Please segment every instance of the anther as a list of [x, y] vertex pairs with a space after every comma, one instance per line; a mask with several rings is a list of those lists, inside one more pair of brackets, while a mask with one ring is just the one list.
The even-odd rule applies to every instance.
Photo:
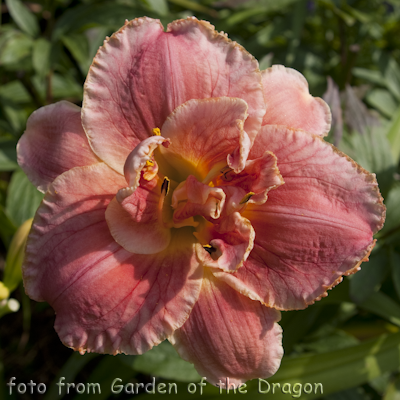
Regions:
[[227, 166], [220, 170], [220, 172], [223, 176], [223, 179], [228, 182], [230, 182], [233, 178], [232, 174], [230, 173], [234, 170], [228, 166]]
[[239, 203], [240, 204], [244, 204], [248, 202], [255, 193], [254, 192], [251, 192], [247, 193]]
[[153, 135], [160, 136], [161, 136], [161, 132], [159, 128], [153, 128], [152, 131]]
[[212, 246], [208, 244], [207, 245], [203, 245], [203, 247], [210, 255], [216, 251], [218, 249], [216, 249]]
[[165, 194], [165, 196], [168, 194], [170, 185], [170, 181], [169, 178], [165, 177], [161, 187], [161, 194]]
[[150, 160], [146, 160], [146, 166], [154, 166], [155, 165], [154, 161]]

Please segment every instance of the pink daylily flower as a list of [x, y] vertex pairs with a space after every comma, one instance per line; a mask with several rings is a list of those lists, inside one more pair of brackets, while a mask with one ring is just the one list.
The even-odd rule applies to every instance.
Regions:
[[65, 101], [44, 107], [32, 114], [18, 146], [18, 161], [33, 183], [46, 194], [34, 220], [27, 246], [23, 271], [26, 293], [36, 301], [47, 301], [57, 312], [55, 328], [64, 344], [81, 352], [141, 354], [167, 338], [185, 360], [192, 362], [200, 374], [214, 384], [227, 378], [236, 385], [253, 378], [272, 376], [277, 370], [283, 354], [279, 310], [303, 309], [324, 295], [346, 275], [356, 272], [374, 247], [373, 235], [383, 226], [385, 211], [374, 174], [369, 173], [323, 139], [330, 129], [330, 110], [321, 99], [310, 96], [306, 79], [296, 71], [278, 65], [260, 73], [257, 61], [239, 45], [207, 23], [193, 18], [171, 22], [166, 32], [158, 21], [141, 17], [127, 23], [101, 46], [87, 76], [82, 109]]

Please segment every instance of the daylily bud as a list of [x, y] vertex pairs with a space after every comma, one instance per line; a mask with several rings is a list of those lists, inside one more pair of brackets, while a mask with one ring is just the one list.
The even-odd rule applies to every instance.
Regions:
[[4, 282], [0, 282], [0, 301], [8, 298], [10, 293], [9, 289], [2, 283]]
[[[32, 225], [33, 219], [30, 219], [26, 221], [19, 227], [12, 240], [10, 246], [6, 259], [3, 282], [3, 286], [11, 292], [16, 289], [22, 278], [21, 268], [23, 261], [25, 253], [25, 248], [28, 235]], [[1, 300], [2, 289], [0, 285], [0, 298]]]

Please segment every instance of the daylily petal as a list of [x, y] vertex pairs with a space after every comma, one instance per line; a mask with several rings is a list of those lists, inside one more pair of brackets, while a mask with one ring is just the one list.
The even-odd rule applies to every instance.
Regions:
[[247, 161], [244, 170], [240, 173], [235, 175], [234, 171], [228, 171], [218, 176], [213, 182], [215, 186], [220, 186], [225, 189], [227, 187], [232, 186], [243, 189], [245, 193], [249, 193], [249, 197], [246, 203], [264, 204], [267, 199], [269, 191], [278, 187], [284, 183], [283, 179], [277, 166], [277, 160], [274, 154], [267, 150], [266, 152], [256, 159]]
[[228, 216], [220, 219], [216, 224], [203, 223], [195, 234], [201, 243], [210, 244], [205, 249], [197, 254], [205, 266], [219, 269], [227, 272], [231, 272], [235, 271], [241, 267], [248, 257], [253, 247], [254, 239], [255, 235], [254, 230], [249, 220], [241, 216], [237, 211]]
[[148, 181], [150, 181], [155, 178], [158, 172], [158, 166], [154, 158], [153, 153], [156, 148], [161, 145], [168, 147], [170, 144], [170, 140], [160, 136], [152, 136], [139, 143], [129, 155], [125, 161], [124, 170], [124, 176], [129, 187], [124, 188], [117, 193], [117, 200], [121, 203], [124, 199], [132, 194], [138, 188], [142, 172], [143, 170], [143, 178]]
[[129, 252], [139, 254], [151, 254], [159, 252], [165, 249], [170, 242], [171, 237], [170, 228], [164, 227], [162, 211], [163, 201], [160, 182], [157, 177], [143, 186], [138, 187], [133, 194], [123, 200], [121, 203], [115, 197], [110, 203], [107, 208], [105, 215], [111, 234], [116, 242]]
[[225, 200], [225, 192], [220, 188], [213, 188], [198, 181], [194, 176], [190, 175], [186, 181], [176, 188], [172, 196], [172, 206], [175, 210], [173, 217], [175, 223], [197, 215], [203, 216], [207, 219], [218, 219], [224, 206]]
[[183, 359], [193, 363], [199, 374], [213, 384], [225, 383], [228, 377], [230, 384], [238, 385], [254, 378], [266, 378], [274, 374], [279, 367], [283, 352], [281, 343], [282, 339], [282, 329], [275, 322], [280, 320], [280, 313], [273, 309], [268, 308], [243, 296], [222, 282], [218, 281], [208, 272], [204, 279], [199, 298], [185, 324], [172, 335], [169, 339]]
[[281, 65], [275, 65], [262, 72], [263, 85], [267, 108], [262, 125], [283, 125], [290, 128], [302, 129], [313, 134], [320, 136], [325, 136], [329, 133], [331, 122], [331, 113], [328, 105], [320, 98], [315, 98], [310, 95], [307, 81], [302, 74], [295, 70]]
[[185, 228], [176, 231], [169, 247], [166, 251], [151, 255], [134, 255], [121, 248], [111, 236], [104, 216], [106, 207], [124, 179], [101, 162], [95, 166], [72, 169], [56, 179], [50, 187], [35, 217], [34, 225], [28, 239], [26, 258], [23, 269], [26, 291], [32, 298], [48, 301], [57, 313], [55, 327], [61, 339], [66, 345], [82, 352], [89, 351], [115, 354], [121, 352], [133, 354], [142, 353], [163, 340], [185, 322], [200, 292], [202, 277], [202, 272], [195, 255], [195, 245]]
[[18, 142], [18, 163], [33, 183], [37, 186], [40, 191], [45, 192], [49, 184], [59, 175], [73, 167], [91, 165], [99, 161], [91, 149], [81, 123], [81, 108], [66, 101], [62, 101], [41, 108], [31, 114], [27, 122], [27, 128], [24, 134]]
[[138, 143], [149, 136], [153, 128], [162, 126], [167, 117], [175, 108], [191, 99], [200, 99], [225, 96], [241, 98], [247, 102], [249, 107], [249, 116], [245, 123], [244, 129], [253, 141], [259, 129], [265, 110], [265, 106], [261, 83], [261, 75], [258, 69], [258, 62], [238, 44], [229, 40], [224, 33], [217, 33], [209, 23], [192, 18], [176, 21], [168, 25], [168, 31], [164, 32], [163, 28], [159, 21], [146, 18], [140, 18], [129, 22], [104, 43], [98, 52], [90, 69], [85, 86], [83, 109], [83, 125], [96, 154], [113, 168], [122, 173], [123, 164], [129, 153]]
[[239, 145], [232, 153], [228, 155], [227, 159], [227, 163], [230, 168], [236, 173], [240, 173], [245, 167], [248, 155], [250, 151], [252, 143], [249, 137], [245, 131], [241, 129], [240, 134]]
[[254, 247], [247, 261], [235, 274], [216, 273], [216, 275], [250, 298], [259, 300], [272, 307], [279, 309], [301, 309], [326, 294], [326, 290], [341, 282], [341, 276], [354, 273], [367, 258], [374, 245], [373, 234], [383, 226], [385, 211], [374, 174], [370, 174], [330, 144], [305, 132], [273, 126], [264, 126], [249, 157], [256, 158], [260, 156], [262, 149], [268, 148], [277, 156], [279, 168], [285, 182], [283, 186], [269, 194], [268, 202], [260, 206], [249, 204], [242, 215], [251, 221], [256, 233]]
[[[172, 143], [167, 149], [160, 148], [161, 152], [170, 165], [174, 166], [181, 180], [185, 180], [188, 175], [193, 175], [201, 181], [205, 178], [214, 167], [218, 169], [227, 164], [227, 159], [232, 160], [238, 168], [244, 167], [245, 157], [247, 158], [249, 148], [242, 151], [235, 150], [242, 145], [246, 146], [247, 141], [241, 137], [246, 134], [243, 130], [243, 122], [247, 116], [247, 105], [245, 101], [235, 98], [222, 97], [217, 98], [198, 100], [191, 100], [181, 105], [168, 117], [161, 130], [163, 136], [171, 139]], [[231, 157], [229, 153], [234, 153]]]

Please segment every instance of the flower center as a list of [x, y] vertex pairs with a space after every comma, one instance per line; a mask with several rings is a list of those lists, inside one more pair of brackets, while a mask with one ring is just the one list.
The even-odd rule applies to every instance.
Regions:
[[[160, 129], [154, 128], [152, 136], [139, 143], [127, 157], [124, 167], [124, 174], [128, 186], [119, 190], [114, 201], [110, 203], [106, 213], [106, 218], [113, 238], [128, 251], [142, 254], [164, 250], [167, 246], [174, 229], [190, 227], [194, 236], [202, 246], [197, 246], [199, 259], [207, 266], [230, 272], [236, 271], [247, 258], [253, 246], [255, 233], [251, 223], [241, 215], [248, 203], [263, 204], [267, 199], [267, 191], [284, 183], [276, 166], [276, 158], [271, 152], [265, 152], [263, 156], [255, 160], [247, 161], [247, 154], [237, 153], [228, 154], [225, 163], [221, 157], [215, 161], [201, 164], [201, 158], [191, 166], [202, 165], [202, 172], [184, 168], [189, 161], [177, 151], [176, 144], [170, 148], [172, 141], [167, 137], [161, 136]], [[151, 237], [154, 242], [146, 242], [146, 236]], [[168, 170], [168, 177], [161, 173]], [[164, 150], [154, 154], [157, 148]], [[137, 245], [140, 241], [145, 243], [141, 246]], [[205, 164], [209, 166], [208, 171], [204, 168]], [[161, 239], [154, 238], [157, 234]], [[246, 134], [241, 138], [246, 140]], [[171, 165], [168, 158], [172, 159]]]

